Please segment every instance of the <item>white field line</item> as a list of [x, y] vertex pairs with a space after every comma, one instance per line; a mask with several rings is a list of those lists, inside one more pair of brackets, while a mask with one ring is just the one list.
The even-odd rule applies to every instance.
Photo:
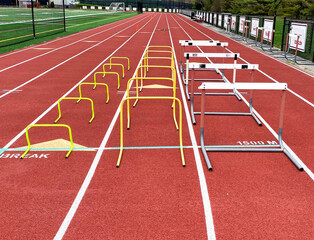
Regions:
[[[69, 19], [74, 18], [88, 16], [94, 16], [107, 15], [111, 13], [99, 13], [97, 14], [91, 14], [81, 15], [65, 16], [65, 19]], [[31, 20], [19, 20], [21, 21], [9, 22], [0, 22], [0, 26], [5, 25], [15, 24], [20, 23], [28, 23], [33, 21]], [[34, 20], [34, 22], [38, 22], [50, 20], [63, 19], [63, 16], [59, 17], [46, 18], [38, 19]], [[31, 16], [33, 14], [16, 14], [19, 15]], [[45, 14], [49, 14], [51, 13], [47, 13]]]
[[[105, 62], [116, 52], [122, 47], [136, 34], [149, 22], [151, 21], [149, 20], [144, 26], [137, 31], [129, 38], [119, 47], [113, 52], [105, 59], [99, 64], [89, 73], [80, 81], [66, 93], [60, 98], [62, 98], [66, 97], [68, 95], [84, 81], [94, 72]], [[58, 101], [57, 101], [54, 103], [44, 112], [31, 123], [27, 125], [33, 125], [35, 124], [41, 119], [50, 111], [57, 105]], [[15, 142], [25, 133], [25, 129], [24, 129], [7, 144], [1, 149], [7, 149]], [[1, 152], [0, 150], [0, 153], [4, 152], [3, 151]]]
[[[92, 46], [77, 54], [71, 57], [55, 66], [49, 69], [33, 78], [27, 81], [13, 89], [0, 96], [0, 99], [11, 93], [24, 86], [40, 77], [53, 70], [64, 64], [82, 54], [97, 46], [110, 39], [116, 35], [122, 32], [136, 24], [138, 22], [133, 23], [135, 24], [129, 25], [129, 26], [114, 34], [98, 43]], [[143, 20], [142, 18], [138, 23], [139, 22]]]
[[[120, 107], [122, 100], [126, 98], [126, 92], [128, 91], [125, 91], [124, 95], [118, 107], [112, 120], [97, 152], [92, 164], [76, 197], [73, 203], [62, 224], [59, 229], [54, 238], [54, 240], [60, 240], [62, 239], [70, 224], [80, 204], [89, 185], [92, 179], [97, 167], [104, 150], [103, 149], [107, 143], [120, 112]], [[154, 29], [145, 49], [136, 69], [138, 68], [144, 55], [148, 45], [149, 45], [154, 34], [160, 19], [160, 16], [159, 18]], [[133, 75], [133, 77], [135, 76], [136, 72], [136, 70]], [[141, 29], [146, 25], [149, 21], [148, 21]], [[130, 84], [129, 89], [130, 89], [132, 84]]]
[[[96, 33], [88, 36], [88, 37], [83, 38], [71, 43], [52, 50], [42, 54], [36, 56], [23, 61], [10, 66], [2, 69], [1, 68], [0, 73], [12, 68], [28, 62], [32, 60], [36, 59], [42, 56], [44, 56], [48, 54], [64, 48], [75, 44], [83, 41], [87, 39], [95, 36], [110, 30], [125, 24], [131, 24], [128, 22], [124, 22], [120, 24]], [[38, 47], [37, 45], [36, 47]]]
[[[287, 90], [297, 97], [299, 98], [306, 103], [313, 107], [314, 107], [314, 104], [307, 100], [303, 97], [302, 97], [298, 94], [297, 94], [288, 87]], [[201, 31], [200, 30], [189, 23], [181, 18], [179, 19], [183, 21], [195, 29], [208, 38], [212, 40], [214, 39], [210, 37], [206, 34]], [[267, 77], [271, 80], [275, 82], [279, 82], [278, 81], [268, 75], [261, 70], [259, 68], [258, 71]], [[307, 73], [300, 70], [301, 69], [294, 68], [302, 73], [306, 74], [312, 77], [314, 77]], [[249, 63], [249, 62], [245, 60], [241, 57], [238, 57], [242, 60], [247, 63]], [[233, 52], [227, 48], [226, 49], [231, 53]], [[248, 47], [247, 46], [241, 43], [244, 47]], [[281, 62], [276, 59], [279, 63], [284, 63], [282, 62]], [[255, 51], [259, 53], [261, 53], [260, 52], [253, 49]], [[291, 67], [290, 65], [286, 64], [284, 64], [290, 67]], [[230, 40], [234, 41], [233, 39]], [[274, 59], [273, 57], [272, 59]]]
[[[51, 43], [52, 43], [72, 37], [78, 35], [88, 32], [98, 30], [99, 28], [108, 27], [109, 25], [113, 25], [117, 23], [116, 22], [112, 22], [105, 25], [99, 26], [95, 28], [88, 29], [83, 31], [72, 34], [62, 37], [49, 41], [39, 44], [34, 45], [20, 49], [21, 50], [17, 50], [7, 53], [3, 53], [5, 54], [0, 55], [0, 58], [6, 57], [11, 55], [19, 53], [28, 50], [32, 50], [30, 49], [36, 48], [47, 45]], [[139, 16], [135, 16], [130, 18], [134, 19], [132, 18], [136, 18]], [[125, 20], [129, 20], [127, 19], [124, 19], [121, 21]]]
[[201, 159], [196, 140], [194, 130], [192, 125], [191, 118], [189, 110], [185, 96], [185, 94], [182, 83], [181, 75], [179, 71], [179, 67], [177, 61], [175, 50], [173, 42], [170, 28], [169, 23], [167, 17], [167, 23], [172, 47], [174, 51], [174, 56], [176, 67], [177, 74], [184, 107], [188, 126], [190, 137], [192, 143], [195, 160], [196, 163], [199, 180], [202, 198], [204, 210], [205, 219], [207, 232], [207, 238], [211, 240], [215, 240], [216, 238], [212, 213], [211, 206], [204, 171], [202, 164]]
[[[293, 151], [283, 140], [283, 146], [287, 149], [296, 160], [303, 168], [305, 172], [309, 175], [312, 180], [314, 180], [314, 175], [313, 173], [302, 161]], [[279, 136], [278, 135], [272, 128], [254, 108], [253, 107], [253, 111], [256, 115], [267, 128], [273, 135], [274, 136], [275, 136], [277, 140]], [[241, 97], [241, 98], [246, 104], [249, 108], [249, 104], [247, 101], [239, 91], [238, 93]], [[207, 37], [211, 39], [210, 37], [206, 35]], [[190, 23], [189, 25], [191, 26]], [[193, 25], [192, 27], [194, 28]], [[197, 30], [199, 31], [198, 28]], [[229, 51], [231, 52], [230, 49]]]

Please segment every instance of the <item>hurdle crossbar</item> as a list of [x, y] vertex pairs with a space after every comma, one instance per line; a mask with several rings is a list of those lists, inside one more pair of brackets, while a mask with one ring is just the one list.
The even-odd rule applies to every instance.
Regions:
[[200, 46], [206, 47], [204, 46], [208, 47], [219, 46], [226, 47], [228, 46], [228, 42], [221, 42], [214, 40], [179, 40], [180, 46], [180, 69], [182, 74], [185, 70], [183, 64], [183, 54], [185, 51], [185, 47], [187, 46], [191, 46], [202, 47]]
[[[201, 95], [201, 93], [199, 92], [194, 93], [194, 77], [195, 73], [194, 72], [195, 68], [212, 69], [229, 69], [233, 70], [233, 83], [237, 82], [236, 81], [236, 70], [239, 69], [244, 69], [244, 70], [248, 69], [253, 71], [254, 73], [254, 70], [258, 69], [258, 65], [256, 64], [228, 64], [230, 63], [224, 64], [214, 64], [208, 63], [210, 64], [202, 63], [189, 63], [187, 67], [192, 69], [191, 88], [191, 98], [190, 96], [191, 104], [190, 103], [191, 115], [194, 126], [196, 124], [195, 115], [200, 115], [200, 112], [195, 112], [194, 109], [194, 96], [197, 95]], [[250, 112], [246, 113], [242, 113], [236, 112], [237, 113], [225, 112], [206, 112], [207, 115], [231, 115], [248, 116], [252, 116], [257, 123], [257, 124], [261, 126], [261, 123], [255, 115], [252, 110], [253, 110], [252, 105], [252, 101], [250, 104]], [[211, 93], [213, 92], [206, 93], [206, 95], [223, 96], [236, 96], [236, 98], [240, 101], [242, 100], [241, 96], [236, 88], [233, 88], [231, 93]], [[250, 100], [253, 101], [252, 97]], [[251, 77], [253, 78], [253, 73]], [[229, 82], [224, 82], [227, 83]], [[217, 84], [219, 83], [214, 83]]]
[[90, 120], [89, 121], [90, 124], [93, 120], [94, 118], [94, 107], [92, 99], [83, 97], [64, 97], [66, 98], [62, 98], [58, 99], [58, 110], [59, 114], [58, 118], [53, 122], [56, 123], [57, 123], [61, 117], [61, 111], [60, 102], [63, 100], [86, 100], [90, 101], [91, 105], [92, 116]]
[[182, 108], [181, 103], [179, 99], [174, 97], [159, 97], [153, 96], [151, 97], [129, 97], [122, 100], [120, 106], [120, 150], [118, 160], [116, 165], [117, 169], [120, 165], [121, 160], [123, 151], [123, 106], [125, 101], [140, 99], [145, 100], [172, 100], [177, 102], [179, 106], [179, 131], [180, 149], [182, 166], [185, 167], [185, 162], [183, 150], [182, 133]]
[[[174, 67], [172, 66], [168, 66], [152, 65], [142, 65], [138, 67], [136, 71], [136, 77], [139, 78], [143, 78], [141, 79], [141, 83], [140, 92], [141, 92], [143, 88], [143, 81], [142, 79], [146, 77], [146, 69], [149, 68], [166, 68], [171, 69], [172, 76], [171, 77], [175, 82], [176, 80], [176, 71]], [[140, 77], [139, 74], [139, 70], [140, 72]]]
[[[141, 65], [147, 65], [148, 67], [149, 63], [148, 60], [170, 60], [170, 64], [173, 68], [174, 66], [174, 59], [170, 57], [143, 57], [141, 63]], [[148, 72], [148, 69], [147, 70]]]
[[68, 125], [62, 124], [33, 124], [35, 125], [30, 125], [26, 127], [25, 131], [27, 143], [28, 145], [27, 149], [22, 155], [20, 158], [23, 159], [28, 152], [30, 151], [31, 147], [30, 141], [29, 138], [29, 134], [28, 132], [29, 128], [36, 127], [64, 127], [68, 128], [69, 132], [69, 136], [71, 145], [70, 149], [66, 155], [66, 158], [68, 158], [73, 149], [74, 146], [72, 137], [72, 133], [71, 129]]
[[[170, 81], [172, 82], [173, 94], [174, 99], [176, 96], [176, 82], [175, 80], [171, 78], [155, 77], [144, 77], [146, 78], [134, 77], [136, 78], [130, 78], [127, 84], [127, 98], [129, 98], [129, 87], [131, 82], [135, 80], [136, 82], [136, 97], [139, 97], [139, 93], [138, 88], [139, 90], [138, 84], [138, 80], [155, 80]], [[129, 130], [130, 124], [130, 114], [129, 99], [127, 102], [127, 127]], [[179, 129], [178, 126], [176, 119], [175, 112], [175, 104], [174, 100], [172, 106], [173, 110], [173, 114], [174, 122], [176, 126], [177, 129]], [[138, 102], [138, 100], [137, 98], [133, 105], [133, 107], [135, 107], [137, 102]]]
[[[238, 53], [201, 53], [203, 52], [195, 53], [189, 53], [187, 52], [183, 54], [186, 59], [186, 68], [183, 72], [182, 75], [183, 82], [185, 83], [186, 87], [186, 95], [188, 100], [190, 100], [189, 86], [188, 81], [192, 81], [189, 79], [190, 63], [190, 57], [196, 57], [215, 58], [234, 58], [234, 64], [238, 63], [237, 62], [237, 58], [241, 55]], [[194, 77], [194, 81], [222, 81], [226, 82], [226, 80], [224, 76], [224, 69], [222, 69], [221, 74], [222, 78], [216, 79], [195, 79]], [[217, 68], [213, 70], [217, 71], [215, 72], [219, 73], [218, 68]], [[198, 70], [204, 70], [203, 68], [198, 68]], [[206, 70], [210, 71], [214, 69], [206, 69]], [[186, 72], [186, 76], [184, 75], [184, 71]]]
[[[200, 133], [201, 149], [205, 159], [208, 169], [212, 171], [212, 166], [208, 157], [207, 152], [213, 151], [220, 152], [283, 152], [300, 171], [304, 171], [302, 167], [284, 145], [282, 140], [283, 126], [283, 120], [285, 100], [285, 95], [287, 88], [287, 83], [204, 83], [198, 88], [202, 91], [201, 104], [201, 114]], [[206, 114], [205, 110], [206, 100], [205, 94], [205, 90], [230, 90], [235, 88], [239, 90], [282, 90], [281, 101], [280, 113], [279, 122], [279, 126], [278, 139], [279, 145], [270, 146], [270, 145], [249, 146], [235, 145], [210, 145], [205, 147], [204, 141], [205, 129], [205, 122], [204, 118]], [[250, 101], [250, 109], [251, 107], [251, 99]]]
[[83, 85], [102, 85], [106, 87], [107, 92], [107, 96], [106, 105], [109, 101], [109, 89], [107, 84], [103, 83], [94, 83], [82, 82], [84, 83], [80, 83], [79, 86], [79, 98], [81, 99], [77, 100], [77, 104], [78, 103], [80, 102], [82, 98], [81, 87]]

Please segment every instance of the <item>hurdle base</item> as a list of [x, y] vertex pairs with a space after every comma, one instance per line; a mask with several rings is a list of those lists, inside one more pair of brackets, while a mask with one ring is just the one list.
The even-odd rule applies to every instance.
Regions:
[[[249, 147], [241, 148], [234, 146], [236, 147], [219, 147], [211, 146], [207, 146], [203, 149], [207, 152], [283, 152], [295, 166], [299, 171], [304, 171], [303, 167], [299, 164], [293, 156], [284, 148], [279, 148], [275, 149], [269, 148], [259, 148]], [[274, 145], [274, 147], [280, 147], [280, 145]]]
[[[245, 113], [229, 112], [204, 112], [204, 115], [219, 115], [236, 116], [252, 116], [253, 118], [259, 126], [262, 126], [262, 124], [258, 118], [256, 117], [254, 113]], [[193, 124], [196, 125], [196, 123], [194, 115], [201, 115], [201, 112], [193, 112], [192, 110], [192, 116]]]

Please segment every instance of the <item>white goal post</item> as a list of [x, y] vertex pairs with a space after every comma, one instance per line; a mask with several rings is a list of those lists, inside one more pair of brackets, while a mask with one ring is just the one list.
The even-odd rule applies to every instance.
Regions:
[[125, 3], [123, 2], [112, 2], [109, 6], [109, 11], [125, 11]]

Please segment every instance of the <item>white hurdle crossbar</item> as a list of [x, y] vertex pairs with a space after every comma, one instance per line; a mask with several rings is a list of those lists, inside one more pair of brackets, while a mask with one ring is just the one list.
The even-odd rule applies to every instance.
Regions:
[[[198, 89], [202, 90], [201, 107], [200, 139], [201, 143], [201, 147], [208, 169], [212, 171], [212, 166], [208, 157], [207, 152], [266, 152], [283, 152], [300, 171], [304, 171], [302, 167], [284, 145], [282, 140], [283, 124], [284, 109], [285, 101], [285, 93], [287, 89], [287, 83], [203, 83]], [[279, 122], [278, 145], [259, 145], [259, 147], [254, 146], [232, 145], [226, 145], [220, 146], [215, 145], [205, 146], [204, 141], [204, 132], [205, 126], [204, 122], [205, 112], [205, 90], [229, 90], [227, 89], [248, 90], [282, 90], [281, 100], [281, 104]]]
[[185, 48], [186, 46], [190, 46], [201, 47], [201, 46], [206, 47], [210, 47], [219, 46], [226, 47], [228, 46], [228, 42], [221, 42], [214, 40], [179, 40], [180, 48], [180, 69], [182, 74], [184, 72], [183, 59], [182, 61], [183, 55], [184, 51], [185, 53]]
[[[203, 94], [199, 92], [195, 93], [194, 92], [194, 69], [200, 68], [203, 69], [221, 69], [223, 70], [228, 69], [232, 69], [233, 71], [233, 83], [236, 83], [236, 70], [239, 69], [245, 69], [254, 70], [258, 69], [259, 65], [257, 64], [228, 64], [230, 63], [225, 64], [221, 63], [217, 64], [213, 63], [189, 63], [189, 68], [193, 69], [192, 70], [191, 87], [191, 98], [190, 96], [191, 105], [190, 103], [191, 116], [193, 124], [196, 125], [195, 115], [199, 115], [202, 113], [198, 112], [194, 112], [194, 95], [199, 95]], [[252, 97], [251, 95], [249, 110], [250, 108], [250, 112], [246, 113], [238, 112], [207, 112], [204, 114], [209, 115], [229, 115], [248, 116], [252, 116], [257, 123], [257, 124], [261, 126], [262, 125], [258, 118], [255, 115], [253, 111], [252, 104]], [[235, 87], [231, 93], [205, 93], [205, 95], [224, 96], [236, 96], [238, 100], [242, 100], [238, 91]], [[215, 84], [225, 84], [223, 83], [212, 83]], [[230, 82], [226, 82], [224, 83], [228, 83]]]
[[[189, 72], [190, 70], [189, 65], [189, 61], [191, 57], [195, 57], [212, 58], [234, 58], [234, 64], [238, 63], [237, 62], [237, 58], [241, 55], [238, 53], [200, 53], [202, 52], [194, 53], [189, 53], [187, 52], [183, 54], [186, 59], [186, 68], [185, 73], [186, 71], [186, 77], [184, 77], [184, 72], [183, 70], [182, 77], [183, 81], [186, 86], [186, 95], [188, 100], [190, 100], [190, 94], [188, 88], [188, 81], [191, 81], [191, 79], [189, 79]], [[222, 69], [221, 74], [222, 78], [218, 79], [194, 79], [194, 81], [225, 81], [226, 83], [226, 80], [224, 76], [224, 69]], [[218, 74], [220, 72], [216, 69], [215, 69]], [[212, 70], [214, 69], [210, 69], [208, 70]], [[221, 94], [224, 95], [226, 94]]]

